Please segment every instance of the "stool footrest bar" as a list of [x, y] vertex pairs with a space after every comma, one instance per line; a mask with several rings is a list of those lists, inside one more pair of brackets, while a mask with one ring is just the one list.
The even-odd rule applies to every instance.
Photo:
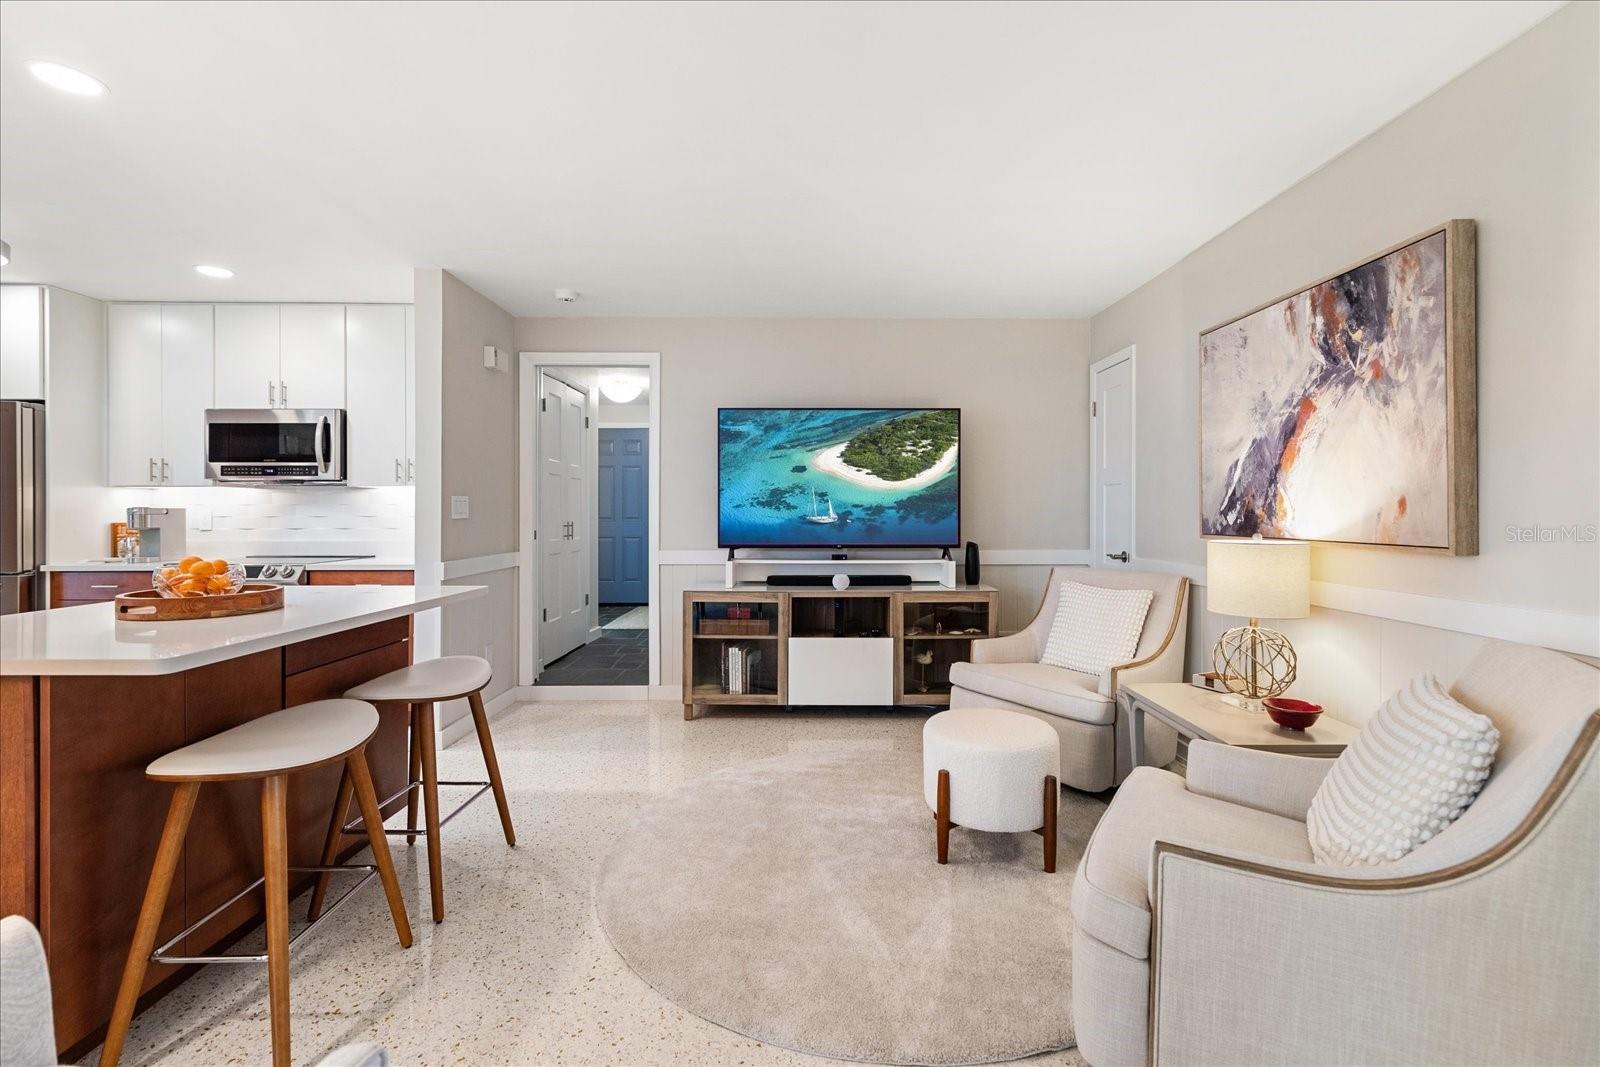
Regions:
[[[440, 828], [491, 789], [493, 785], [487, 781], [441, 781], [436, 784], [440, 786], [465, 787], [477, 787], [475, 792], [445, 816], [439, 820]], [[405, 796], [410, 792], [423, 786], [423, 782], [417, 779], [379, 803], [380, 809]], [[396, 829], [385, 826], [384, 833], [390, 836], [401, 835], [427, 837], [426, 827], [414, 829], [404, 828]], [[341, 832], [347, 836], [365, 836], [364, 822], [358, 818], [345, 824]]]
[[[153, 962], [174, 965], [218, 963], [267, 963], [267, 954], [176, 955], [168, 953], [172, 947], [264, 884], [265, 876], [254, 881], [232, 897], [155, 949], [148, 958]], [[347, 872], [366, 872], [363, 877], [326, 907], [318, 918], [310, 923], [290, 940], [288, 948], [292, 951], [296, 945], [350, 898], [353, 894], [377, 877], [378, 867], [368, 864], [345, 864], [340, 865], [292, 866], [287, 870], [298, 873]]]

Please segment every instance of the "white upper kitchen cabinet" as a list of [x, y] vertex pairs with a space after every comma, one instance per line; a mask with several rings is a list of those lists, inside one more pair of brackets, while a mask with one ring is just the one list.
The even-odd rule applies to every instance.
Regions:
[[278, 400], [280, 385], [280, 309], [278, 305], [258, 304], [217, 304], [215, 310], [215, 408], [258, 408], [283, 406]]
[[43, 286], [8, 284], [0, 287], [0, 399], [39, 400], [44, 398], [44, 327], [45, 293]]
[[211, 484], [206, 477], [204, 411], [213, 405], [213, 309], [211, 305], [177, 304], [161, 306], [161, 476], [163, 485], [198, 486]]
[[147, 486], [160, 484], [160, 464], [163, 452], [163, 407], [162, 306], [155, 304], [110, 304], [107, 309], [108, 394], [108, 483], [120, 486]]
[[405, 372], [406, 393], [405, 404], [406, 443], [406, 470], [408, 483], [415, 484], [417, 390], [416, 386], [415, 351], [414, 305], [405, 305], [405, 335], [406, 349]]
[[343, 304], [286, 304], [281, 307], [279, 395], [277, 406], [292, 408], [346, 408], [346, 310]]
[[346, 351], [348, 378], [348, 484], [360, 486], [391, 486], [408, 483], [407, 421], [407, 307], [399, 305], [350, 305], [345, 308]]

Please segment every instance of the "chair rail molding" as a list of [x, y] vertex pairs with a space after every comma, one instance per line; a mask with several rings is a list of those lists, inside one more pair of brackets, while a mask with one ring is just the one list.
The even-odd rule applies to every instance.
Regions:
[[441, 565], [443, 579], [447, 580], [464, 578], [476, 575], [519, 568], [521, 560], [518, 552], [507, 552], [455, 560], [444, 560]]
[[[1600, 617], [1528, 607], [1459, 600], [1391, 590], [1317, 581], [1311, 581], [1310, 594], [1311, 604], [1330, 610], [1368, 616], [1443, 630], [1539, 646], [1590, 657], [1600, 656]], [[1136, 557], [1134, 564], [1136, 568], [1182, 574], [1201, 587], [1206, 585], [1205, 565]]]

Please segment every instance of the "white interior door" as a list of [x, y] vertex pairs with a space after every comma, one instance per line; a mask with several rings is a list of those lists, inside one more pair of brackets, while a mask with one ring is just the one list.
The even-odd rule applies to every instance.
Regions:
[[587, 562], [588, 534], [584, 420], [587, 401], [585, 392], [541, 372], [537, 438], [540, 581], [540, 660], [549, 663], [583, 644], [587, 633]]
[[1094, 561], [1097, 566], [1130, 567], [1134, 549], [1134, 354], [1131, 348], [1098, 362], [1091, 369], [1091, 500]]

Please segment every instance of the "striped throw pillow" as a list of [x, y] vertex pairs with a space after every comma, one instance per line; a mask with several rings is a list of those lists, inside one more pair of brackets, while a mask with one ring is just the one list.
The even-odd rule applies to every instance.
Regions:
[[1482, 788], [1491, 771], [1500, 737], [1492, 721], [1452, 699], [1432, 674], [1418, 676], [1387, 700], [1330, 769], [1308, 809], [1307, 828], [1314, 857], [1318, 863], [1345, 866], [1374, 865], [1395, 862], [1445, 828], [1465, 810]]
[[1130, 661], [1137, 646], [1154, 594], [1150, 589], [1111, 589], [1065, 580], [1059, 587], [1057, 608], [1041, 663], [1098, 675], [1109, 667]]

